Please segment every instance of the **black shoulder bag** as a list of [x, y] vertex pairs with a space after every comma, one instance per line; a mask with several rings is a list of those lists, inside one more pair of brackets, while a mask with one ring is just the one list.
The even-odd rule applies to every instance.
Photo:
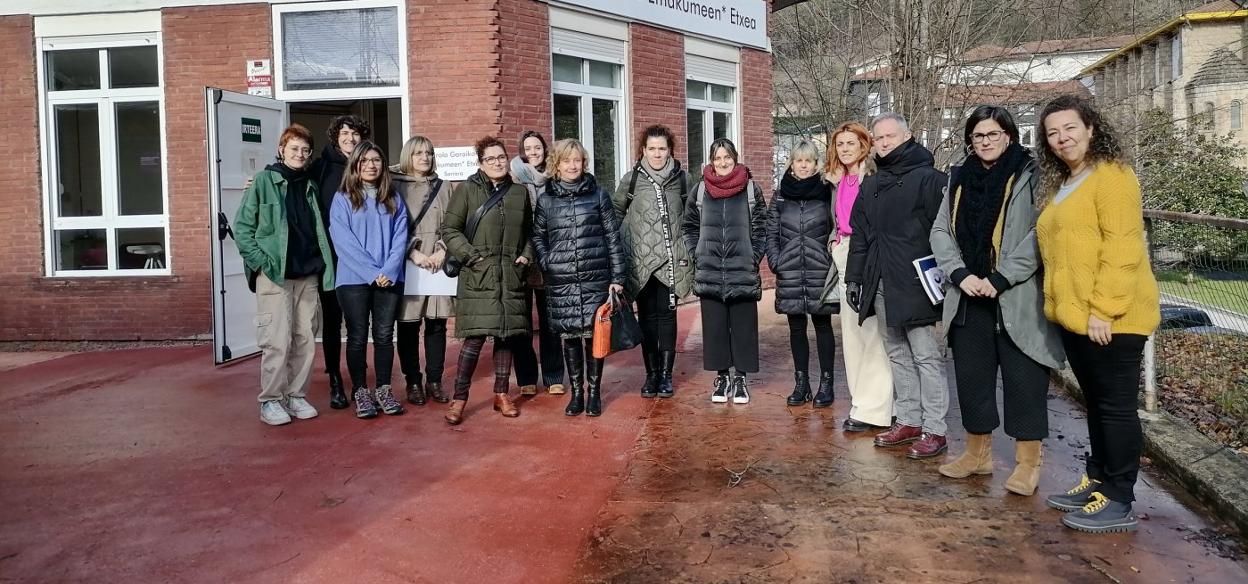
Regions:
[[[502, 200], [508, 190], [505, 186], [497, 189], [495, 193], [471, 215], [465, 223], [464, 235], [470, 245], [480, 222], [488, 211]], [[452, 254], [447, 258], [443, 268], [444, 273], [449, 277], [457, 277], [463, 268], [463, 261]]]

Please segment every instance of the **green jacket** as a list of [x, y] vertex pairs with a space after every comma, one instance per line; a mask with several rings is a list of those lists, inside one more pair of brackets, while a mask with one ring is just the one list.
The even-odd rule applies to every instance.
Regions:
[[[264, 170], [255, 175], [251, 187], [246, 190], [233, 224], [234, 240], [245, 265], [245, 270], [251, 290], [255, 292], [255, 281], [258, 273], [263, 273], [275, 284], [283, 284], [286, 265], [288, 238], [288, 227], [285, 203], [287, 180], [276, 171]], [[331, 247], [325, 231], [317, 196], [317, 183], [309, 179], [305, 197], [316, 219], [316, 230], [319, 247], [326, 266], [321, 278], [321, 290], [334, 290], [334, 270]]]
[[534, 255], [529, 239], [532, 232], [532, 210], [528, 193], [523, 186], [509, 181], [502, 186], [508, 189], [501, 202], [483, 216], [471, 242], [464, 235], [466, 221], [490, 196], [489, 179], [479, 172], [455, 188], [445, 214], [440, 236], [449, 253], [462, 261], [463, 267], [458, 277], [454, 332], [457, 337], [491, 336], [504, 338], [529, 332], [531, 320], [526, 296], [524, 267], [514, 263], [521, 254], [532, 262]]
[[[628, 261], [628, 278], [625, 288], [634, 299], [653, 276], [667, 286], [669, 255], [654, 185], [640, 166], [643, 161], [620, 179], [611, 200], [620, 218], [620, 229]], [[674, 259], [675, 295], [680, 299], [692, 294], [694, 263], [686, 246], [681, 229], [686, 199], [697, 183], [677, 166], [662, 188], [668, 212], [671, 255]], [[635, 173], [643, 173], [636, 178], [632, 201], [629, 200], [629, 187], [634, 184]]]

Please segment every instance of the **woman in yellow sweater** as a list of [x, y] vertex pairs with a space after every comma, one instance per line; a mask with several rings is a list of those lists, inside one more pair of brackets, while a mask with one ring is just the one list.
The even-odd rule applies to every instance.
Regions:
[[1143, 441], [1137, 410], [1141, 360], [1145, 343], [1160, 321], [1158, 288], [1151, 270], [1143, 228], [1141, 192], [1137, 178], [1126, 161], [1112, 128], [1086, 99], [1073, 96], [1061, 96], [1046, 106], [1041, 115], [1040, 130], [1047, 143], [1040, 151], [1042, 211], [1036, 226], [1044, 271], [1045, 315], [1063, 328], [1063, 342], [1068, 360], [1085, 396], [1091, 450], [1084, 475], [1074, 488], [1046, 499], [1050, 506], [1067, 512], [1062, 522], [1071, 528], [1092, 533], [1134, 531], [1138, 522], [1132, 511], [1133, 493]]

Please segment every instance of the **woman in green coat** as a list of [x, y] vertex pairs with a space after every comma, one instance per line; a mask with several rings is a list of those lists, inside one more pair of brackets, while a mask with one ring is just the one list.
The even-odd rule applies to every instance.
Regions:
[[[442, 230], [442, 239], [449, 253], [463, 264], [459, 274], [455, 310], [455, 335], [464, 340], [460, 353], [452, 403], [445, 417], [448, 423], [455, 425], [461, 423], [474, 370], [487, 337], [494, 337], [493, 360], [495, 368], [494, 409], [506, 417], [516, 417], [520, 413], [508, 394], [512, 356], [506, 340], [510, 337], [529, 333], [530, 321], [525, 290], [525, 270], [532, 260], [533, 252], [529, 239], [532, 229], [532, 207], [526, 189], [510, 180], [506, 149], [497, 138], [487, 137], [477, 141], [475, 148], [479, 162], [479, 171], [456, 188], [446, 212]], [[472, 238], [467, 237], [467, 224], [479, 213], [480, 218]]]

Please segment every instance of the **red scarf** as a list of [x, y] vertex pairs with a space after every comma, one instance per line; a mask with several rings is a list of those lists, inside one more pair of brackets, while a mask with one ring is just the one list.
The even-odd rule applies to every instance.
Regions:
[[750, 179], [750, 171], [743, 164], [736, 164], [727, 176], [721, 176], [716, 174], [712, 165], [705, 165], [703, 175], [707, 190], [712, 197], [718, 199], [728, 198], [742, 192]]

